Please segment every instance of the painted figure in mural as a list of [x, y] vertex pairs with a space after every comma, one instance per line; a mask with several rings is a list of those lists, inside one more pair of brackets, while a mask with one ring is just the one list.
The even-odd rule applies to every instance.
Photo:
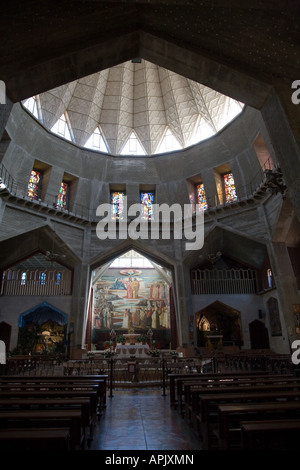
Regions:
[[141, 308], [140, 320], [140, 324], [141, 328], [146, 329], [147, 325], [147, 309], [145, 308]]
[[139, 290], [140, 284], [138, 280], [136, 279], [138, 278], [134, 278], [132, 282], [133, 296], [134, 299], [137, 299], [138, 297]]
[[128, 329], [128, 318], [129, 314], [128, 313], [128, 309], [125, 309], [124, 316], [123, 314], [123, 319], [122, 328], [127, 329]]
[[115, 281], [110, 288], [112, 290], [126, 290], [126, 287], [122, 281], [118, 278], [116, 278]]
[[127, 292], [127, 298], [129, 299], [133, 299], [133, 290], [132, 283], [132, 279], [130, 276], [129, 281], [126, 282]]
[[132, 323], [132, 313], [130, 309], [126, 308], [124, 314], [123, 319], [122, 328], [127, 329], [128, 329], [132, 328], [133, 324]]
[[156, 329], [159, 328], [159, 313], [157, 305], [155, 303], [154, 309], [152, 315], [152, 323], [151, 327]]
[[113, 309], [111, 308], [109, 308], [108, 321], [107, 327], [110, 329], [113, 329], [113, 317], [114, 317], [113, 313]]
[[107, 305], [106, 305], [103, 310], [103, 327], [106, 328], [108, 327], [108, 319], [109, 309]]
[[134, 327], [136, 327], [140, 326], [141, 318], [141, 313], [139, 308], [136, 308], [136, 309], [133, 315], [132, 319], [132, 323]]

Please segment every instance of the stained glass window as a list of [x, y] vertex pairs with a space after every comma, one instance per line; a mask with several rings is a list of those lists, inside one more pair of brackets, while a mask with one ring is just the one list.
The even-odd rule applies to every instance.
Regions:
[[124, 210], [125, 192], [116, 191], [112, 191], [111, 194], [111, 215], [112, 219], [117, 220], [122, 220], [124, 217]]
[[271, 269], [269, 269], [267, 270], [268, 286], [270, 288], [274, 287], [273, 286], [272, 272]]
[[40, 198], [42, 176], [40, 172], [32, 169], [27, 189], [27, 191], [26, 195], [32, 199], [37, 200]]
[[21, 279], [21, 285], [25, 285], [26, 284], [26, 280], [27, 274], [26, 272], [22, 272]]
[[61, 184], [60, 191], [57, 202], [57, 207], [60, 209], [66, 210], [68, 207], [68, 199], [69, 187], [68, 183], [67, 183], [63, 181]]
[[59, 285], [62, 277], [62, 273], [61, 272], [57, 272], [56, 275], [56, 285]]
[[228, 174], [223, 175], [224, 186], [225, 194], [225, 202], [231, 202], [237, 199], [236, 189], [235, 186], [234, 179], [232, 173], [228, 173]]
[[41, 285], [45, 285], [46, 281], [46, 273], [44, 272], [43, 271], [40, 275], [40, 279]]
[[197, 196], [197, 203], [198, 205], [200, 210], [206, 210], [208, 207], [204, 186], [204, 184], [203, 183], [199, 183], [196, 188]]
[[145, 220], [152, 220], [153, 216], [154, 193], [155, 192], [141, 192], [141, 218]]

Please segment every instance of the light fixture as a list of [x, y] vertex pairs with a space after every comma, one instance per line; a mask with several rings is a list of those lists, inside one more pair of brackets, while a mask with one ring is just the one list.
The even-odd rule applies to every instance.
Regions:
[[276, 194], [280, 192], [283, 196], [284, 195], [287, 188], [284, 181], [282, 173], [279, 167], [276, 167], [272, 169], [267, 169], [264, 171], [265, 177], [265, 181], [264, 183], [269, 191], [271, 191], [272, 194]]
[[66, 256], [67, 255], [56, 253], [54, 251], [54, 237], [55, 233], [53, 234], [52, 243], [52, 251], [47, 250], [45, 254], [46, 261], [47, 260], [51, 262], [51, 263], [55, 261], [59, 258], [65, 258]]
[[218, 253], [212, 254], [208, 254], [207, 257], [210, 262], [212, 265], [213, 268], [214, 266], [217, 261], [221, 256], [222, 255], [221, 251], [216, 252]]

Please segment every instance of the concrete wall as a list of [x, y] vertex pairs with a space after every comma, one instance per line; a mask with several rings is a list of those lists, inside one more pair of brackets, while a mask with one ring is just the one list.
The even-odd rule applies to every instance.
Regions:
[[[128, 205], [139, 202], [140, 185], [153, 185], [156, 189], [157, 204], [172, 203], [189, 204], [189, 179], [201, 175], [209, 201], [213, 207], [217, 194], [214, 169], [228, 163], [233, 173], [238, 194], [246, 202], [229, 207], [214, 209], [205, 214], [205, 231], [207, 235], [213, 227], [220, 229], [218, 243], [227, 248], [228, 253], [258, 268], [267, 252], [266, 246], [271, 243], [282, 202], [281, 194], [276, 196], [266, 195], [261, 199], [247, 199], [248, 189], [261, 169], [254, 147], [257, 136], [262, 133], [273, 161], [277, 161], [271, 141], [259, 111], [247, 107], [242, 114], [216, 136], [182, 151], [147, 157], [116, 157], [80, 148], [48, 132], [19, 105], [15, 104], [7, 124], [7, 132], [11, 140], [2, 161], [16, 183], [17, 195], [22, 199], [35, 159], [45, 163], [52, 168], [47, 174], [47, 184], [43, 203], [51, 208], [64, 174], [68, 173], [76, 179], [72, 201], [85, 209], [83, 220], [75, 219], [63, 214], [48, 213], [14, 198], [8, 198], [1, 208], [0, 242], [35, 229], [51, 225], [62, 240], [62, 244], [78, 257], [75, 269], [73, 296], [68, 305], [75, 320], [75, 345], [80, 344], [84, 337], [86, 319], [88, 288], [92, 269], [132, 247], [166, 265], [172, 272], [174, 282], [175, 302], [180, 344], [189, 343], [188, 316], [204, 306], [205, 298], [192, 299], [188, 270], [199, 262], [199, 252], [186, 252], [183, 240], [99, 240], [96, 233], [96, 209], [100, 203], [109, 203], [110, 185], [125, 184], [128, 197]], [[249, 345], [249, 333], [247, 325], [257, 317], [257, 311], [264, 306], [261, 297], [254, 296], [250, 299], [236, 296], [223, 301], [242, 311], [245, 348]], [[10, 299], [9, 308], [15, 320], [20, 312], [22, 299]], [[272, 339], [274, 347], [284, 350], [283, 340]], [[6, 314], [5, 299], [1, 299], [2, 311]], [[209, 234], [204, 249], [209, 249]], [[87, 214], [92, 216], [89, 223]], [[207, 304], [213, 301], [207, 298]], [[284, 297], [283, 289], [280, 295]]]
[[245, 195], [243, 187], [252, 181], [261, 168], [254, 149], [254, 140], [260, 131], [268, 142], [268, 138], [259, 112], [251, 108], [246, 108], [242, 114], [216, 136], [189, 148], [169, 154], [156, 155], [148, 157], [117, 157], [82, 149], [48, 132], [23, 109], [20, 104], [15, 104], [7, 125], [7, 131], [11, 139], [10, 145], [3, 159], [3, 163], [19, 187], [23, 186], [24, 192], [35, 158], [52, 166], [51, 176], [47, 178], [47, 190], [44, 201], [52, 201], [58, 193], [61, 180], [65, 171], [78, 179], [73, 197], [75, 202], [93, 210], [101, 203], [109, 203], [109, 184], [125, 184], [128, 195], [128, 205], [139, 201], [139, 186], [145, 184], [153, 184], [156, 189], [156, 203], [189, 203], [187, 179], [201, 173], [208, 198], [214, 206], [216, 191], [214, 168], [228, 162], [234, 175], [236, 185], [241, 196]]

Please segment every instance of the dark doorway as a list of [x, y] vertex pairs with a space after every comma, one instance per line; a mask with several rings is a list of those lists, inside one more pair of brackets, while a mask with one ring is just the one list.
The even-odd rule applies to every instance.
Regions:
[[5, 322], [1, 322], [0, 325], [0, 340], [4, 341], [6, 348], [6, 352], [10, 351], [10, 346], [11, 332], [12, 326]]
[[251, 345], [251, 349], [269, 349], [270, 346], [269, 343], [268, 329], [265, 327], [264, 323], [258, 320], [255, 320], [249, 324], [250, 339]]

